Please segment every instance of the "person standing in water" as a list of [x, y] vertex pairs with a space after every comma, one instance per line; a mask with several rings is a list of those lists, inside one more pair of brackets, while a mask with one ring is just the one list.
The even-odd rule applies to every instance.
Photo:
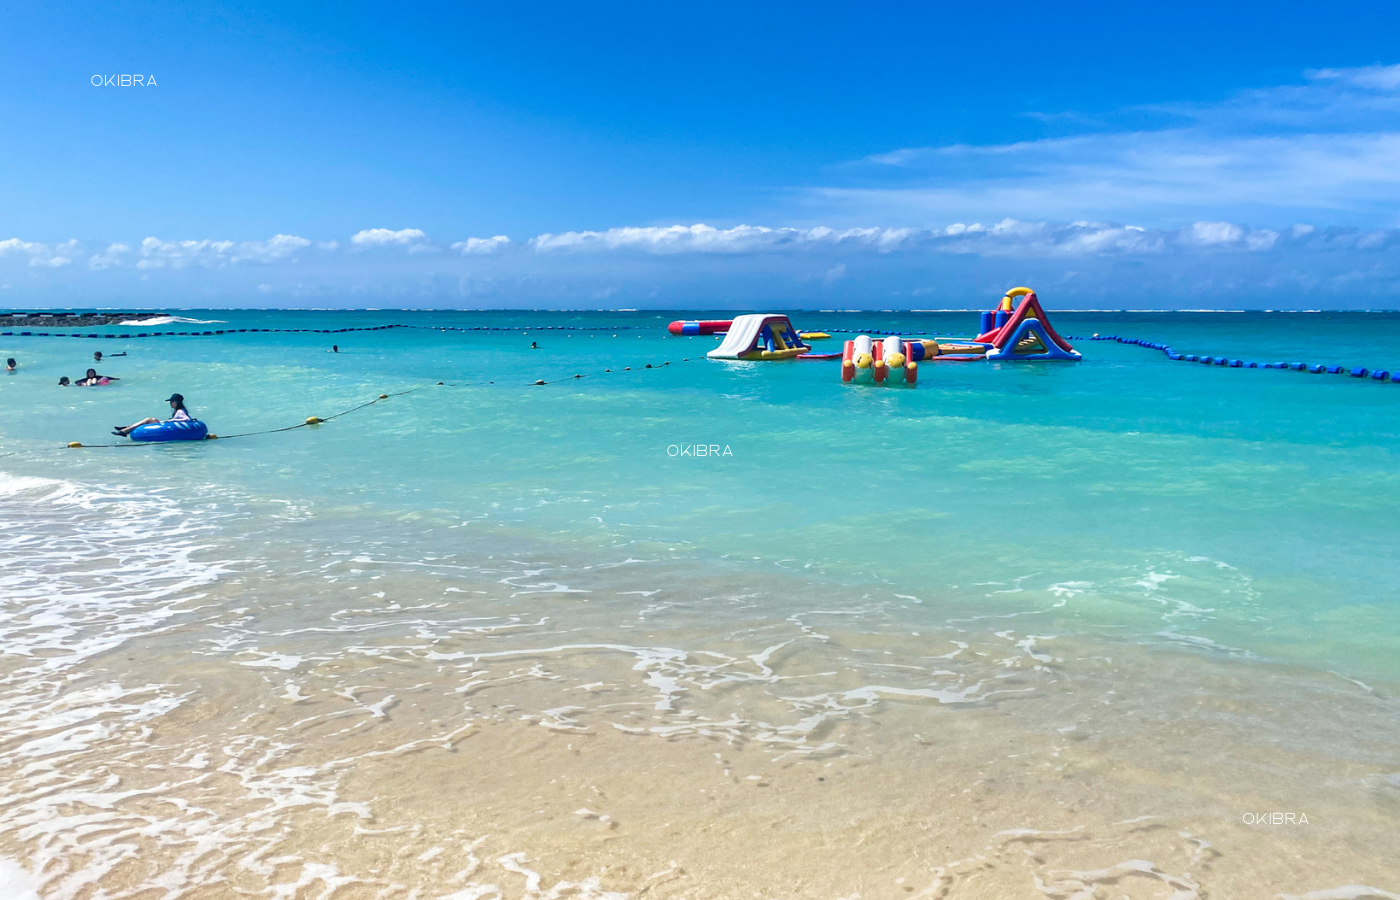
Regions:
[[8, 358], [6, 362], [6, 370], [9, 374], [15, 372], [17, 368], [17, 361], [13, 358]]
[[[164, 421], [188, 421], [194, 419], [185, 406], [183, 395], [174, 392], [167, 400], [171, 407], [172, 411], [171, 417]], [[127, 426], [114, 426], [113, 434], [124, 437], [129, 436], [130, 432], [143, 425], [159, 423], [163, 421], [153, 417], [149, 417]]]

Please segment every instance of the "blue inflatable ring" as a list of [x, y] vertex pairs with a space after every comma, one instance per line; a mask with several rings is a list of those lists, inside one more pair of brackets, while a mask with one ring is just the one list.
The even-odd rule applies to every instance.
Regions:
[[159, 422], [140, 426], [130, 432], [129, 436], [133, 441], [144, 442], [192, 441], [207, 439], [208, 427], [197, 419]]

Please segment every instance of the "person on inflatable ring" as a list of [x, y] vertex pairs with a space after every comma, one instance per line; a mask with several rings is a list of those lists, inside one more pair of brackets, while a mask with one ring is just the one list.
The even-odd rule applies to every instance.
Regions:
[[[167, 421], [186, 421], [194, 419], [185, 406], [183, 395], [174, 392], [167, 400], [170, 404], [173, 412], [171, 417]], [[163, 421], [153, 417], [148, 417], [130, 425], [114, 427], [113, 434], [124, 437], [129, 436], [130, 432], [143, 425], [159, 423]]]

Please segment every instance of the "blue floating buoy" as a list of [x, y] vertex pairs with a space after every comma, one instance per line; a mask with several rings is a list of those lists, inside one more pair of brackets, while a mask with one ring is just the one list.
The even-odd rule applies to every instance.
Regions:
[[1195, 362], [1198, 361], [1198, 356], [1194, 354], [1188, 354], [1183, 358], [1187, 361]]
[[1384, 381], [1388, 380], [1390, 376], [1389, 372], [1385, 370], [1376, 370], [1371, 376], [1373, 380]]
[[1230, 367], [1238, 368], [1243, 366], [1243, 362], [1238, 359], [1233, 359], [1229, 362]]
[[1215, 365], [1222, 366], [1228, 365], [1230, 361], [1223, 357], [1221, 358], [1215, 358]]
[[1326, 372], [1329, 374], [1341, 374], [1343, 370], [1342, 366], [1338, 365], [1334, 365], [1327, 367]]
[[1181, 354], [1173, 352], [1168, 353], [1168, 358], [1174, 361], [1180, 361], [1186, 358]]
[[1350, 370], [1350, 376], [1358, 378], [1366, 378], [1370, 371], [1364, 367], [1357, 367]]
[[1309, 371], [1314, 374], [1321, 374], [1325, 372], [1325, 368], [1322, 364], [1317, 364], [1310, 367]]
[[1307, 364], [1304, 362], [1294, 362], [1289, 365], [1289, 368], [1296, 371], [1302, 371], [1307, 368]]
[[1391, 377], [1391, 381], [1394, 383], [1400, 383], [1400, 371], [1394, 372]]

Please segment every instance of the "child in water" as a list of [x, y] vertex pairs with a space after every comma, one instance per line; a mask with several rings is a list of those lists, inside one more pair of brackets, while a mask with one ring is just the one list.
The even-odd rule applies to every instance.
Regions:
[[90, 386], [103, 385], [120, 380], [117, 376], [103, 376], [98, 374], [95, 369], [89, 368], [86, 372], [85, 377], [76, 382], [76, 386]]

